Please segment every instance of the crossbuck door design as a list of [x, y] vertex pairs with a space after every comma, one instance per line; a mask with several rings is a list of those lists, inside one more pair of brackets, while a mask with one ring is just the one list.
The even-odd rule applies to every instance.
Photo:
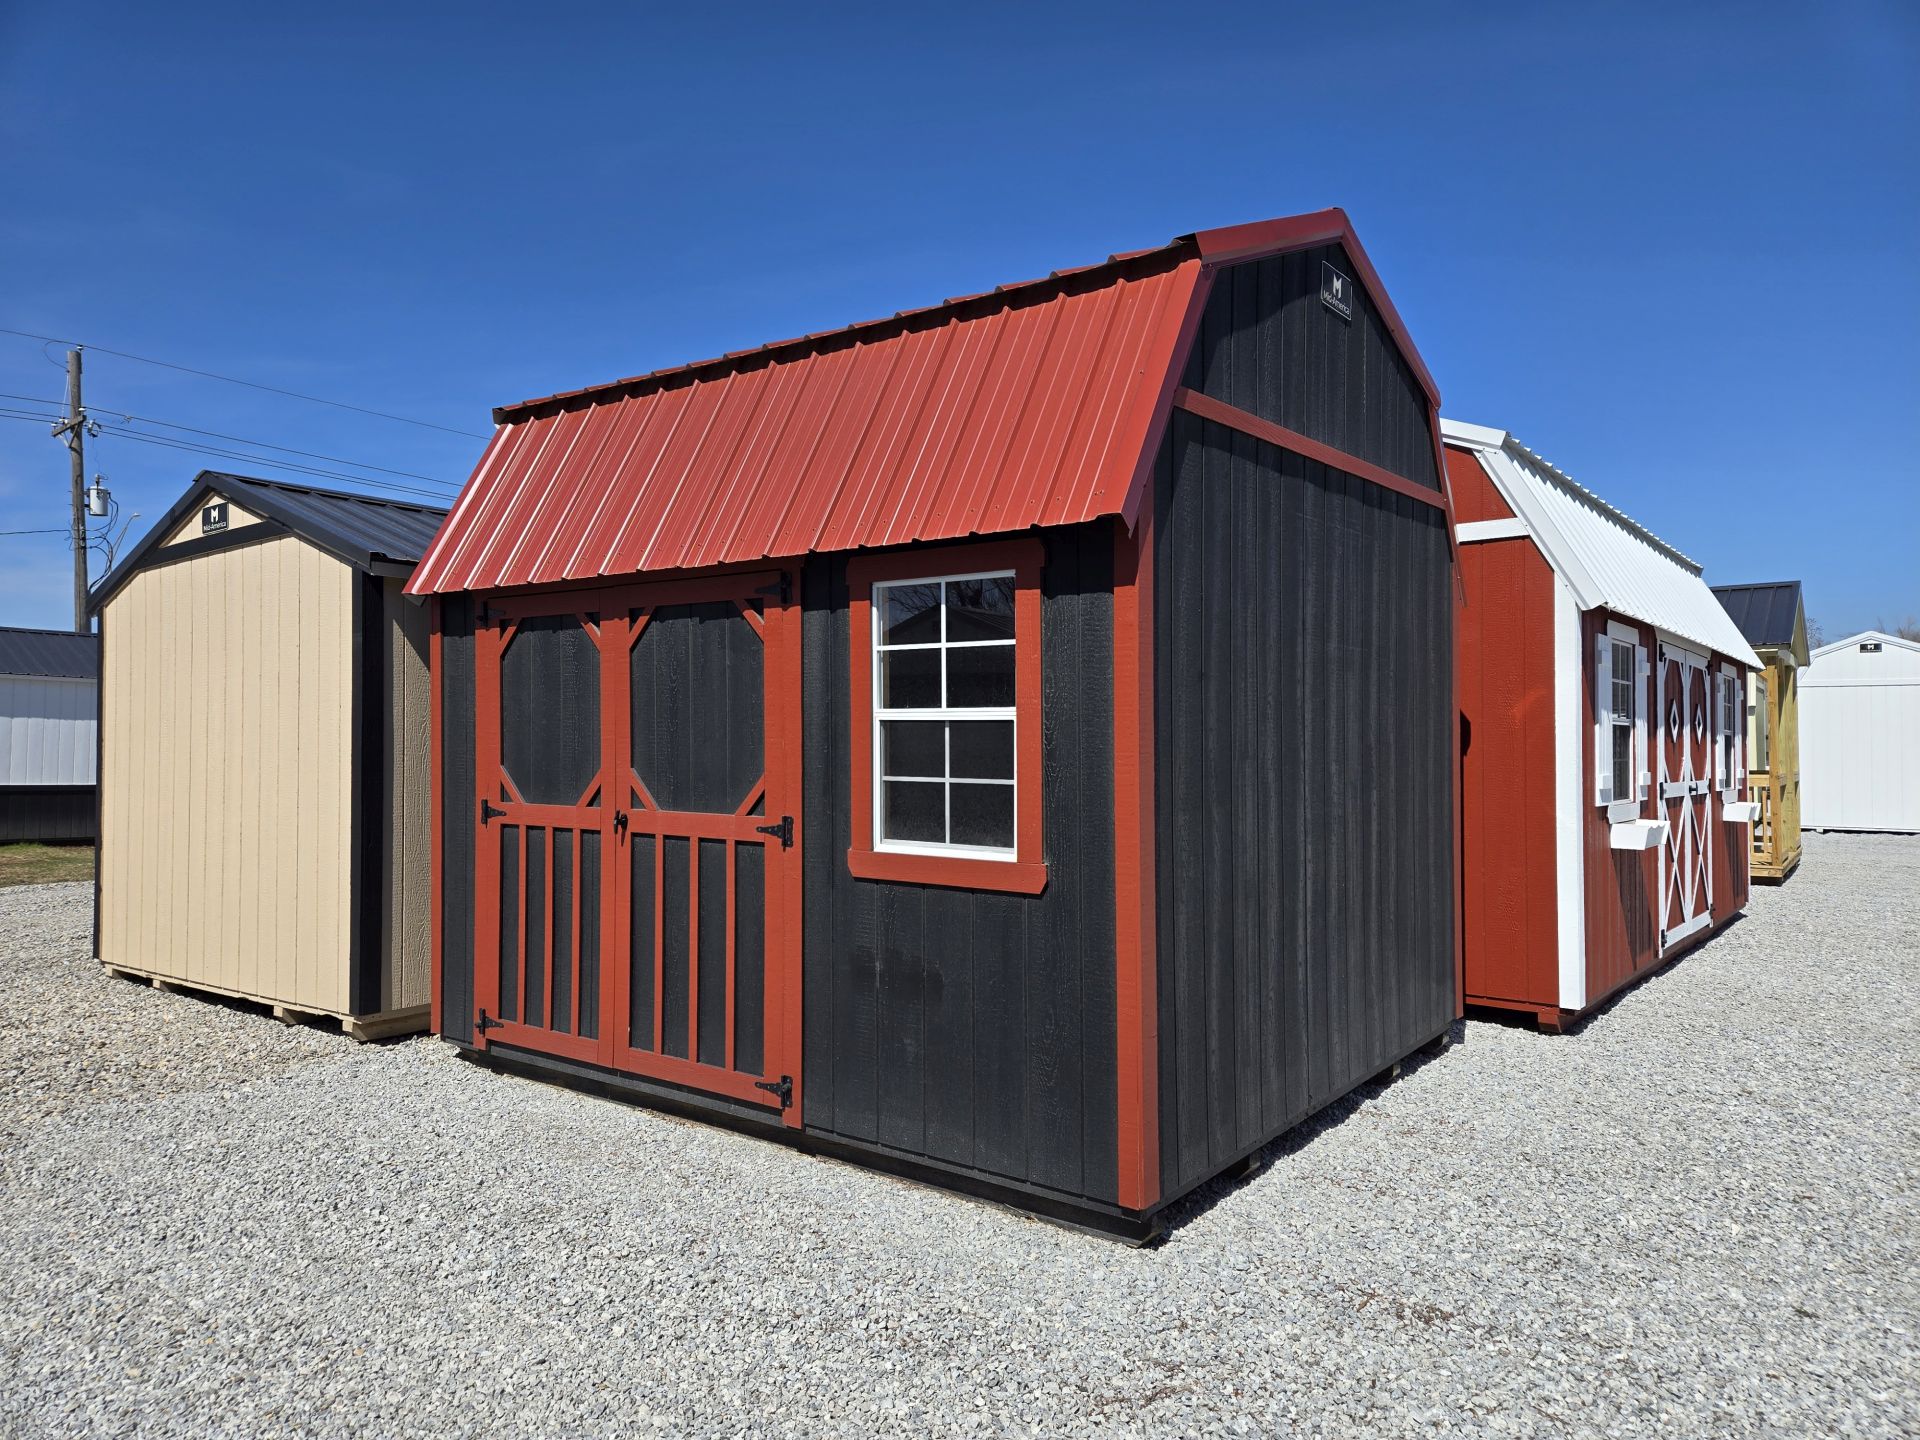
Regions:
[[1664, 953], [1711, 922], [1713, 853], [1711, 790], [1713, 758], [1714, 708], [1706, 658], [1664, 643], [1660, 647], [1656, 709], [1659, 728], [1659, 800], [1668, 831], [1660, 853], [1660, 953]]

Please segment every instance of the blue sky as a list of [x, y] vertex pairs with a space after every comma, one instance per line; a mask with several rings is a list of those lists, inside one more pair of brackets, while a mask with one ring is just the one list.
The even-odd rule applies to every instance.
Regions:
[[[1829, 636], [1920, 611], [1920, 17], [1905, 3], [1624, 7], [1456, 6], [645, 7], [321, 6], [36, 4], [0, 0], [0, 322], [472, 431], [453, 435], [272, 396], [93, 353], [86, 374], [94, 413], [148, 417], [460, 482], [479, 453], [491, 406], [914, 306], [1216, 225], [1340, 204], [1350, 212], [1456, 417], [1503, 426], [1705, 564], [1710, 582], [1800, 577]], [[64, 524], [66, 455], [40, 424], [0, 418], [0, 530]], [[65, 540], [0, 535], [0, 623], [62, 626], [71, 608]], [[156, 518], [201, 465], [277, 473], [107, 436], [89, 450], [126, 510]], [[59, 348], [0, 334], [2, 409], [60, 396]]]

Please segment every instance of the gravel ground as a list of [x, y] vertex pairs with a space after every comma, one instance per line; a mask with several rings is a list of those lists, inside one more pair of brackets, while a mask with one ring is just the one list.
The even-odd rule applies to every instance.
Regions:
[[1746, 919], [1567, 1038], [1475, 1021], [1452, 1051], [1357, 1097], [1275, 1147], [1263, 1172], [1185, 1204], [1166, 1244], [1140, 1252], [722, 1131], [479, 1070], [430, 1039], [377, 1047], [105, 978], [87, 959], [87, 886], [43, 886], [0, 894], [0, 1382], [0, 1431], [26, 1435], [1040, 1433], [1911, 1435], [1920, 1430], [1914, 1085], [1920, 948], [1920, 840], [1809, 836], [1803, 870], [1783, 889], [1758, 889]]

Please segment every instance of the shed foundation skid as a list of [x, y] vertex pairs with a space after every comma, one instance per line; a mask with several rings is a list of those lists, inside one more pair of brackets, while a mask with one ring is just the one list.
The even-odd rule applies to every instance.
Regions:
[[286, 1024], [337, 1023], [346, 1035], [363, 1043], [422, 1033], [430, 1027], [430, 1005], [422, 1004], [403, 1009], [360, 1015], [329, 1011], [313, 1010], [280, 1004], [244, 992], [195, 981], [186, 981], [120, 964], [102, 962], [103, 972], [115, 978], [148, 985], [165, 993], [202, 996], [242, 1002]]
[[1445, 1035], [1459, 1007], [1452, 533], [1431, 381], [1343, 215], [1339, 211], [1223, 230], [883, 321], [496, 411], [499, 433], [408, 587], [433, 601], [436, 1030], [475, 1059], [706, 1118], [1137, 1244], [1158, 1233], [1169, 1207], [1215, 1176], [1242, 1171], [1292, 1126]]

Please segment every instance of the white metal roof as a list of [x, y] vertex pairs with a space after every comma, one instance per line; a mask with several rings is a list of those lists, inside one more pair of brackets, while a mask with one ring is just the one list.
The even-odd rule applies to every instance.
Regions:
[[1603, 608], [1640, 620], [1674, 636], [1757, 668], [1762, 662], [1702, 578], [1699, 565], [1516, 440], [1508, 431], [1441, 419], [1444, 441], [1474, 453], [1499, 493], [1524, 523], [1547, 561], [1570, 586], [1581, 609]]

